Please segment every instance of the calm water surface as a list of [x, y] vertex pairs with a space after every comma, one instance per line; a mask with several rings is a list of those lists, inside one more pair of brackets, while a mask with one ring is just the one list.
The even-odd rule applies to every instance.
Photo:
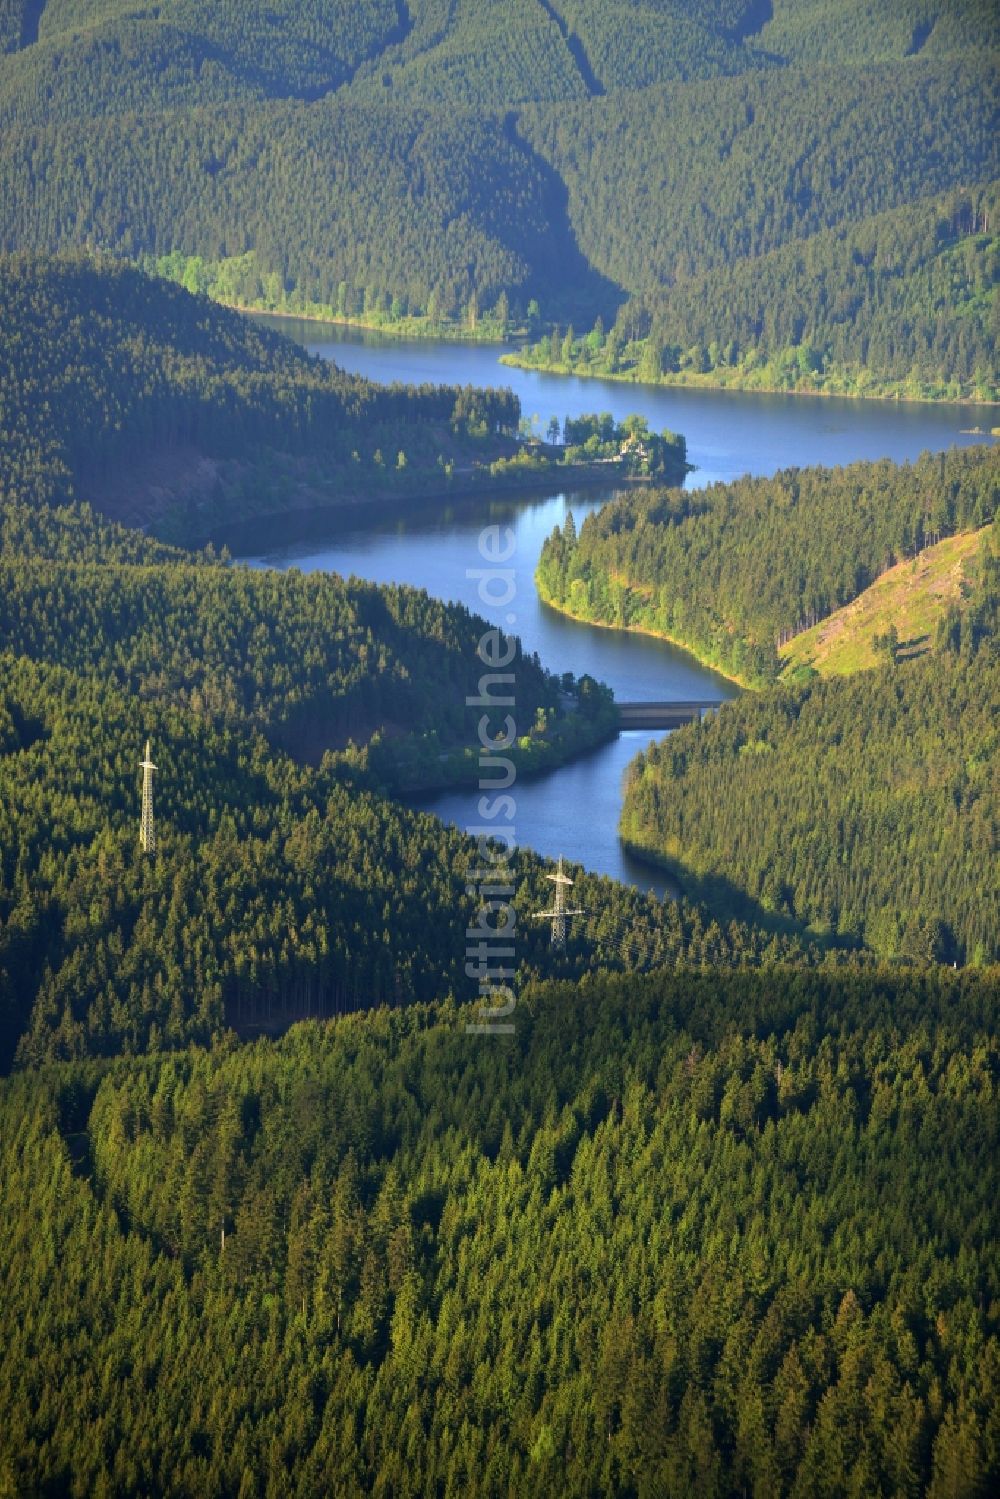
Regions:
[[551, 417], [607, 409], [618, 419], [634, 411], [644, 413], [655, 430], [670, 428], [686, 435], [690, 461], [698, 466], [688, 480], [688, 487], [734, 478], [746, 473], [769, 474], [782, 467], [840, 463], [886, 457], [899, 461], [917, 457], [921, 451], [984, 440], [961, 432], [977, 425], [987, 430], [997, 423], [996, 408], [692, 390], [542, 374], [499, 365], [499, 346], [402, 340], [283, 319], [268, 321], [342, 367], [375, 380], [510, 386], [520, 397], [524, 416], [537, 416], [544, 428]]
[[[993, 410], [673, 389], [545, 375], [500, 366], [496, 346], [405, 341], [281, 320], [280, 326], [315, 352], [373, 380], [510, 386], [520, 395], [523, 413], [547, 425], [549, 418], [609, 409], [617, 419], [639, 410], [655, 428], [684, 432], [694, 470], [687, 487], [795, 465], [847, 463], [862, 458], [910, 459], [922, 451], [977, 441], [960, 429], [995, 422]], [[253, 565], [332, 571], [380, 582], [408, 582], [446, 600], [460, 602], [517, 633], [551, 670], [587, 673], [610, 684], [620, 699], [726, 699], [735, 689], [682, 652], [651, 638], [573, 623], [539, 603], [532, 578], [543, 540], [571, 509], [578, 525], [613, 492], [580, 494], [551, 493], [536, 499], [475, 500], [422, 509], [407, 516], [332, 524], [321, 538], [290, 543], [244, 558]], [[563, 855], [594, 870], [664, 894], [669, 887], [656, 872], [625, 855], [617, 836], [624, 768], [651, 736], [630, 732], [571, 765], [517, 785], [517, 838], [547, 856]], [[488, 523], [513, 529], [515, 598], [500, 613], [485, 611], [468, 570], [481, 566], [478, 537]], [[425, 797], [420, 806], [462, 827], [477, 823], [476, 793], [468, 790]]]

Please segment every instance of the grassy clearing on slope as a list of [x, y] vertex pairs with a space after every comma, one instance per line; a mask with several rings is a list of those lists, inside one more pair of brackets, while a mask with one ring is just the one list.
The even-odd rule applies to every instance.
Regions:
[[872, 639], [894, 624], [899, 636], [901, 656], [916, 656], [930, 648], [937, 623], [949, 604], [962, 598], [970, 563], [975, 561], [989, 526], [950, 537], [890, 569], [858, 597], [809, 630], [798, 635], [780, 650], [788, 672], [808, 665], [823, 676], [845, 675], [874, 667], [878, 662]]

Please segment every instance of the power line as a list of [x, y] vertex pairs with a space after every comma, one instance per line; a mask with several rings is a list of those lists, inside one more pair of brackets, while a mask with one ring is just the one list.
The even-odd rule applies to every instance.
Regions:
[[572, 880], [563, 873], [563, 859], [560, 855], [556, 874], [547, 874], [546, 878], [555, 884], [554, 909], [533, 913], [536, 919], [551, 919], [551, 948], [561, 950], [565, 948], [566, 940], [567, 920], [573, 916], [585, 914], [582, 908], [567, 908], [565, 903], [567, 887], [573, 884]]
[[144, 852], [151, 857], [156, 854], [156, 839], [153, 809], [152, 776], [157, 767], [151, 762], [150, 741], [146, 741], [144, 761], [140, 762], [143, 773], [141, 821], [140, 828], [140, 844]]

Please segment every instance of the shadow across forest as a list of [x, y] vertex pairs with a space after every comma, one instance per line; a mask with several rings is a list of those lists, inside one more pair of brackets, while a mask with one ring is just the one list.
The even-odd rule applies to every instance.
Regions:
[[822, 947], [845, 951], [857, 951], [863, 945], [856, 936], [818, 928], [808, 924], [787, 911], [767, 907], [749, 893], [746, 888], [720, 874], [698, 875], [680, 862], [663, 857], [658, 857], [648, 850], [623, 839], [624, 848], [635, 858], [653, 867], [666, 870], [676, 882], [683, 896], [691, 902], [704, 905], [719, 923], [746, 922], [772, 935], [799, 939], [805, 943], [819, 943]]
[[742, 43], [759, 34], [773, 18], [773, 0], [751, 0], [742, 18], [730, 29], [729, 34], [732, 40]]
[[543, 242], [533, 249], [533, 267], [535, 278], [547, 290], [547, 305], [542, 309], [546, 319], [573, 317], [579, 326], [600, 316], [609, 325], [615, 321], [618, 310], [627, 299], [624, 289], [595, 269], [580, 249], [570, 218], [568, 186], [556, 171], [519, 133], [517, 114], [512, 111], [504, 117], [503, 130], [510, 145], [530, 160], [532, 171], [541, 179], [541, 193], [551, 228]]
[[45, 8], [46, 0], [23, 0], [20, 40], [20, 49], [22, 50], [38, 42], [41, 18]]

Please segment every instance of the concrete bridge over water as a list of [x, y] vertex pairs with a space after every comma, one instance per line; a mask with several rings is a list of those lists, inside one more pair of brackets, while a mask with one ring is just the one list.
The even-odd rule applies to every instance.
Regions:
[[673, 729], [701, 718], [704, 713], [717, 709], [720, 705], [718, 700], [708, 701], [635, 702], [616, 702], [620, 729]]

